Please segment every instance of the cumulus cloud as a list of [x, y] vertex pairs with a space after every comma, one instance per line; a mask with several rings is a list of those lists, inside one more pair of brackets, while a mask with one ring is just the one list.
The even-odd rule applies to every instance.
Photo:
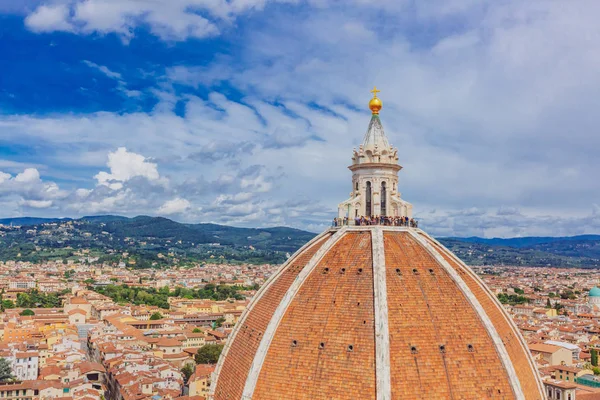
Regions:
[[38, 170], [34, 168], [27, 168], [22, 172], [18, 174], [17, 175], [14, 179], [15, 182], [21, 182], [26, 183], [39, 182], [40, 180], [40, 175]]
[[53, 206], [55, 201], [59, 201], [64, 199], [68, 196], [68, 192], [60, 189], [55, 182], [41, 180], [39, 171], [35, 168], [27, 168], [13, 177], [10, 173], [0, 172], [0, 200], [7, 201], [11, 201], [20, 207], [28, 208], [43, 209], [49, 208]]
[[176, 198], [171, 200], [166, 201], [158, 210], [158, 214], [163, 215], [167, 215], [178, 214], [186, 211], [191, 208], [191, 204], [188, 200], [180, 198]]
[[159, 174], [156, 164], [150, 161], [142, 155], [127, 151], [126, 147], [119, 147], [116, 151], [109, 153], [107, 165], [111, 172], [100, 171], [95, 177], [99, 185], [104, 185], [114, 189], [121, 189], [124, 183], [136, 177], [141, 177], [149, 180], [147, 181], [164, 183]]
[[25, 18], [25, 23], [28, 28], [36, 32], [69, 31], [73, 31], [74, 27], [69, 20], [69, 12], [70, 14], [69, 5], [57, 3], [56, 4], [46, 5], [41, 5]]
[[89, 192], [85, 197], [81, 197], [74, 201], [65, 204], [65, 209], [71, 212], [75, 212], [79, 215], [89, 215], [107, 213], [116, 213], [128, 215], [136, 206], [142, 211], [145, 201], [139, 201], [139, 196], [136, 196], [131, 189], [104, 191], [100, 188]]
[[0, 184], [7, 181], [11, 178], [11, 175], [7, 173], [1, 172], [0, 170]]

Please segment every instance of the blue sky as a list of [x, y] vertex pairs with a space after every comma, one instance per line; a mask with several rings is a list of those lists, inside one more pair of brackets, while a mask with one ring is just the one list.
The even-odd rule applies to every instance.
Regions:
[[381, 116], [390, 142], [400, 148], [400, 189], [427, 230], [437, 235], [484, 236], [563, 235], [600, 232], [599, 145], [600, 55], [598, 51], [600, 2], [442, 0], [382, 0], [376, 3], [359, 0], [173, 0], [162, 2], [135, 0], [0, 0], [0, 216], [80, 216], [92, 214], [161, 215], [185, 222], [211, 222], [248, 226], [286, 225], [318, 231], [326, 227], [351, 188], [349, 166], [352, 148], [358, 145], [369, 122], [369, 90], [377, 84], [384, 106]]

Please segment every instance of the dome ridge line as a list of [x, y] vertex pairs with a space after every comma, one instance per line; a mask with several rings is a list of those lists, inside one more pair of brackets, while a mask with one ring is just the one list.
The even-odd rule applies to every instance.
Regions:
[[383, 231], [382, 227], [377, 227], [371, 231], [374, 296], [375, 338], [376, 355], [375, 359], [376, 369], [376, 395], [377, 400], [391, 400], [390, 344], [388, 314], [385, 250]]
[[212, 380], [213, 384], [210, 387], [210, 391], [208, 395], [208, 399], [211, 400], [214, 398], [214, 393], [216, 389], [218, 378], [227, 354], [237, 334], [243, 325], [248, 315], [261, 298], [267, 291], [273, 282], [277, 280], [282, 273], [286, 270], [288, 266], [294, 262], [298, 255], [302, 254], [306, 250], [321, 240], [327, 235], [332, 233], [331, 229], [323, 232], [309, 241], [299, 249], [290, 257], [282, 265], [261, 287], [255, 295], [253, 300], [243, 312], [230, 337], [227, 341], [220, 356], [214, 371], [212, 374]]
[[314, 269], [328, 252], [347, 232], [347, 227], [342, 227], [336, 232], [323, 244], [297, 276], [286, 292], [276, 309], [267, 326], [253, 360], [247, 377], [242, 396], [242, 400], [251, 400], [265, 359], [271, 343], [279, 325], [285, 314], [289, 306], [306, 280], [310, 275]]
[[409, 235], [421, 245], [438, 263], [455, 283], [474, 309], [487, 331], [495, 345], [499, 356], [511, 385], [515, 398], [520, 400], [525, 398], [521, 385], [507, 350], [501, 338], [487, 314], [475, 296], [469, 289], [466, 283], [441, 255], [422, 237], [413, 231], [409, 231]]
[[[434, 238], [421, 229], [415, 230], [420, 233], [425, 239], [438, 246], [446, 255], [457, 263], [465, 272], [467, 274], [478, 283], [481, 288], [487, 293], [495, 304], [501, 309], [503, 309], [503, 305], [499, 301], [495, 295], [491, 292], [489, 288], [478, 275], [471, 270], [461, 259]], [[501, 315], [510, 327], [514, 335], [518, 340], [523, 350], [527, 352], [529, 351], [525, 341], [514, 322], [504, 311]], [[527, 357], [528, 364], [537, 377], [537, 369], [531, 357]], [[536, 378], [536, 384], [540, 392], [544, 392], [541, 381]]]

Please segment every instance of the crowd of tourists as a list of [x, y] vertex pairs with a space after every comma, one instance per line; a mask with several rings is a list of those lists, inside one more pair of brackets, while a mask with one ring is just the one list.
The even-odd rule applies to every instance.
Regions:
[[353, 219], [353, 220], [347, 217], [339, 218], [334, 218], [333, 225], [335, 227], [352, 225], [357, 226], [379, 225], [390, 226], [400, 226], [418, 228], [418, 221], [412, 218], [404, 217], [378, 216], [361, 216]]

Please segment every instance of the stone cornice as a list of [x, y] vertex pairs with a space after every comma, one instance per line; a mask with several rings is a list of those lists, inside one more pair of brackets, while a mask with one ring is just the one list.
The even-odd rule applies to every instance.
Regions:
[[390, 169], [396, 171], [396, 172], [401, 170], [402, 168], [403, 167], [397, 164], [379, 163], [364, 163], [362, 164], [354, 164], [348, 167], [351, 171], [354, 171], [365, 168], [368, 169], [374, 169], [381, 168]]

